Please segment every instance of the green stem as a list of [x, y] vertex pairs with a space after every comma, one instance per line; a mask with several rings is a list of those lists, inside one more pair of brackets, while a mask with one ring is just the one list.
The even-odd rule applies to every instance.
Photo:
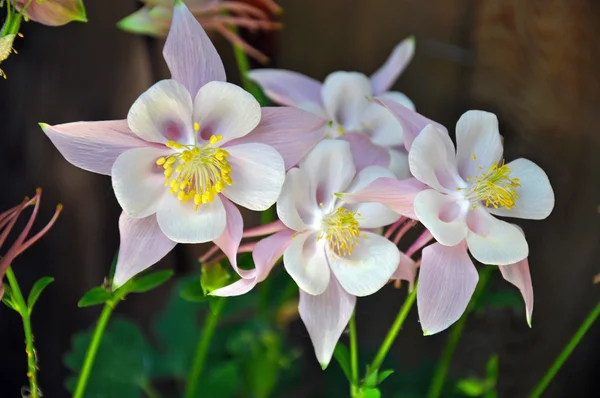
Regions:
[[113, 299], [105, 304], [93, 334], [92, 340], [88, 349], [73, 397], [74, 398], [82, 398], [88, 381], [102, 337], [114, 308], [117, 302]]
[[355, 317], [355, 313], [354, 311], [349, 321], [350, 343], [350, 349], [351, 371], [351, 396], [353, 397], [356, 395], [358, 387], [358, 354], [357, 337]]
[[380, 368], [386, 356], [394, 342], [416, 298], [417, 284], [415, 283], [414, 289], [410, 292], [400, 310], [398, 314], [380, 347], [378, 352], [369, 368], [369, 372], [375, 372]]
[[[241, 46], [233, 44], [234, 54], [244, 89], [253, 95], [258, 102], [263, 106], [267, 105], [269, 101], [260, 88], [253, 82], [252, 82], [248, 76], [248, 73], [250, 70], [249, 62], [246, 54]], [[235, 33], [237, 33], [237, 28], [234, 26], [230, 26], [230, 30]]]
[[36, 353], [33, 342], [34, 338], [32, 332], [29, 310], [20, 289], [15, 275], [11, 268], [9, 267], [6, 272], [6, 276], [9, 282], [12, 292], [12, 296], [15, 301], [19, 309], [19, 312], [22, 318], [25, 336], [27, 360], [28, 364], [28, 370], [27, 374], [30, 386], [30, 398], [40, 398], [37, 377]]
[[205, 324], [201, 333], [194, 359], [193, 365], [188, 377], [185, 393], [185, 398], [196, 398], [197, 394], [199, 381], [207, 354], [210, 342], [218, 321], [222, 309], [225, 303], [225, 298], [215, 298], [216, 302], [211, 311], [209, 311]]
[[600, 301], [582, 323], [567, 345], [556, 359], [532, 393], [531, 393], [530, 398], [536, 398], [540, 397], [564, 363], [568, 358], [589, 329], [596, 320], [600, 314]]
[[437, 366], [427, 397], [430, 398], [436, 398], [440, 397], [455, 350], [464, 330], [469, 315], [475, 308], [478, 300], [485, 289], [489, 281], [493, 267], [487, 265], [481, 272], [479, 281], [471, 300], [464, 313], [451, 329], [449, 337], [443, 352], [442, 357]]

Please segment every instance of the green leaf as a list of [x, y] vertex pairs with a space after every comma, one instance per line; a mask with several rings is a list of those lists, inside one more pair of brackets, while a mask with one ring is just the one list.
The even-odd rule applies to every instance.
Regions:
[[377, 386], [378, 382], [378, 369], [370, 370], [368, 365], [367, 367], [366, 376], [364, 382], [365, 386], [371, 388], [373, 388]]
[[[139, 328], [130, 321], [120, 318], [114, 318], [109, 324], [103, 335], [86, 390], [85, 398], [142, 398], [140, 384], [149, 379], [148, 374], [152, 364], [152, 351]], [[71, 349], [64, 357], [65, 366], [75, 373], [80, 371], [89, 345], [91, 341], [92, 331], [84, 333], [79, 333], [74, 336]], [[66, 381], [66, 386], [72, 393], [77, 376], [73, 375]]]
[[118, 261], [118, 256], [119, 252], [118, 249], [113, 257], [109, 273], [109, 279], [112, 281], [113, 278], [116, 270], [116, 266]]
[[348, 349], [342, 342], [338, 342], [334, 350], [334, 356], [344, 373], [348, 381], [352, 383], [351, 369], [351, 365], [350, 354]]
[[204, 294], [203, 290], [198, 279], [190, 280], [185, 286], [183, 286], [179, 293], [180, 297], [184, 300], [189, 302], [196, 303], [203, 302], [207, 300], [207, 298]]
[[79, 301], [77, 305], [81, 308], [81, 307], [85, 307], [103, 304], [112, 298], [112, 294], [107, 291], [104, 287], [99, 286], [93, 288], [86, 293]]
[[457, 389], [464, 394], [471, 397], [477, 397], [481, 396], [488, 390], [488, 386], [486, 382], [478, 379], [472, 378], [469, 378], [458, 381], [457, 385]]
[[379, 389], [375, 388], [369, 388], [362, 391], [362, 397], [365, 398], [381, 398], [381, 393]]
[[488, 361], [486, 365], [486, 373], [487, 379], [495, 385], [497, 381], [499, 372], [498, 369], [498, 356], [496, 355], [492, 355]]
[[171, 270], [163, 270], [161, 271], [153, 272], [134, 279], [132, 283], [126, 288], [127, 293], [143, 293], [151, 290], [163, 284], [169, 280], [173, 276], [174, 272]]
[[2, 302], [10, 308], [19, 313], [20, 313], [20, 309], [19, 309], [17, 304], [14, 302], [12, 294], [12, 290], [11, 290], [9, 285], [4, 285], [5, 290], [4, 294], [2, 298]]
[[28, 303], [28, 308], [30, 314], [33, 308], [39, 297], [43, 291], [48, 285], [54, 281], [54, 278], [50, 277], [43, 277], [36, 281], [36, 282], [32, 288], [29, 295], [27, 303]]
[[394, 371], [393, 369], [389, 369], [381, 372], [379, 374], [378, 378], [377, 383], [380, 384], [392, 374], [394, 373]]
[[204, 266], [202, 267], [201, 280], [201, 286], [203, 290], [205, 295], [207, 295], [211, 292], [227, 285], [230, 278], [230, 276], [226, 268], [220, 263], [216, 263], [208, 267]]

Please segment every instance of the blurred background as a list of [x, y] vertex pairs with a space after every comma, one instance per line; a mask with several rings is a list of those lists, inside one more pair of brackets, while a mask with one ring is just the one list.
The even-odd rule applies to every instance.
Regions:
[[[600, 2], [593, 0], [281, 0], [283, 31], [242, 35], [272, 59], [270, 66], [298, 71], [320, 80], [335, 70], [356, 70], [370, 75], [386, 58], [394, 45], [409, 35], [416, 35], [416, 56], [393, 89], [406, 93], [415, 103], [418, 111], [454, 130], [455, 121], [467, 109], [495, 111], [500, 120], [507, 160], [526, 156], [547, 171], [556, 193], [556, 209], [545, 222], [519, 222], [528, 236], [535, 305], [532, 330], [527, 325], [524, 314], [505, 306], [471, 315], [453, 361], [449, 377], [458, 378], [483, 376], [489, 356], [499, 355], [499, 397], [525, 398], [600, 297], [600, 286], [591, 284], [593, 276], [600, 271]], [[156, 80], [169, 77], [161, 53], [163, 42], [119, 31], [115, 23], [139, 7], [135, 0], [86, 1], [88, 23], [51, 28], [27, 22], [16, 45], [18, 52], [1, 65], [9, 79], [0, 82], [0, 180], [3, 185], [0, 209], [13, 206], [40, 186], [45, 190], [39, 223], [50, 218], [56, 203], [64, 203], [64, 210], [51, 232], [12, 264], [23, 288], [27, 291], [36, 279], [47, 274], [56, 278], [37, 305], [32, 318], [40, 369], [40, 382], [45, 398], [69, 396], [63, 385], [70, 371], [62, 364], [74, 333], [90, 329], [100, 313], [100, 307], [77, 309], [77, 300], [90, 288], [103, 283], [119, 241], [117, 220], [120, 212], [108, 178], [83, 171], [66, 162], [38, 127], [38, 121], [53, 124], [83, 120], [123, 119], [133, 101]], [[347, 397], [347, 386], [335, 362], [324, 373], [314, 357], [303, 323], [296, 319], [286, 327], [289, 345], [303, 353], [292, 364], [295, 373], [274, 396], [299, 397]], [[600, 325], [594, 325], [545, 394], [547, 398], [599, 396]], [[415, 370], [436, 363], [449, 332], [423, 338], [414, 308], [394, 348], [389, 363], [397, 369], [396, 382], [419, 383]], [[22, 328], [17, 314], [0, 305], [0, 397], [14, 398], [27, 382]], [[407, 294], [388, 285], [378, 294], [358, 301], [357, 316], [361, 353], [374, 353]], [[174, 281], [150, 293], [130, 296], [116, 312], [139, 323], [144, 331], [151, 330], [153, 317], [165, 308]], [[177, 279], [197, 269], [197, 258], [207, 247], [179, 245], [158, 267], [176, 269]], [[240, 82], [231, 46], [222, 37], [213, 36], [232, 82]], [[490, 289], [513, 289], [495, 272]], [[392, 390], [390, 397], [410, 397]]]

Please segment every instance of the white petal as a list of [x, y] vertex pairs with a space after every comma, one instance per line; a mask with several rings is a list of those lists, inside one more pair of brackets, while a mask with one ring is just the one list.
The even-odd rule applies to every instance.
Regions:
[[429, 230], [439, 243], [448, 246], [454, 246], [461, 242], [467, 235], [468, 227], [467, 229], [466, 217], [471, 205], [466, 201], [450, 195], [445, 195], [431, 189], [420, 192], [414, 199], [414, 211], [418, 218], [423, 224]]
[[394, 174], [397, 179], [401, 180], [406, 179], [412, 177], [409, 166], [408, 157], [408, 152], [407, 154], [403, 147], [402, 149], [389, 149], [390, 161], [389, 168]]
[[467, 241], [470, 251], [474, 258], [484, 264], [497, 265], [506, 265], [515, 263], [520, 261], [528, 256], [528, 245], [524, 235], [517, 227], [513, 225], [495, 218], [483, 207], [479, 206], [474, 210], [470, 212], [467, 218], [469, 229], [467, 236]]
[[213, 135], [220, 135], [224, 138], [218, 143], [221, 145], [233, 139], [245, 136], [253, 130], [260, 123], [261, 114], [260, 105], [253, 96], [238, 86], [226, 82], [212, 81], [201, 87], [194, 101], [193, 122], [200, 123], [200, 135], [206, 141]]
[[181, 243], [200, 243], [209, 242], [219, 237], [225, 229], [226, 223], [226, 211], [219, 196], [216, 196], [212, 202], [200, 205], [195, 212], [193, 201], [186, 203], [179, 201], [173, 194], [168, 194], [163, 197], [157, 212], [157, 219], [160, 227], [167, 237], [176, 242]]
[[310, 184], [307, 174], [303, 169], [293, 168], [288, 172], [279, 197], [277, 201], [277, 213], [279, 218], [287, 227], [297, 231], [302, 231], [309, 225], [313, 224], [321, 213], [321, 210], [316, 201], [316, 197], [314, 189]]
[[452, 143], [447, 134], [437, 129], [432, 125], [427, 125], [413, 141], [409, 156], [409, 164], [411, 173], [420, 181], [441, 192], [454, 193], [457, 187], [462, 187], [466, 185], [459, 176], [456, 168], [454, 150]]
[[330, 74], [324, 81], [322, 91], [322, 97], [325, 108], [329, 116], [334, 121], [342, 125], [347, 130], [358, 130], [359, 124], [359, 117], [370, 104], [369, 98], [372, 94], [370, 79], [363, 74], [355, 72], [346, 72], [338, 71]]
[[300, 162], [299, 167], [306, 171], [308, 177], [317, 194], [317, 203], [322, 204], [323, 209], [328, 209], [334, 198], [334, 194], [338, 192], [344, 192], [354, 177], [356, 172], [349, 143], [342, 140], [323, 140]]
[[230, 155], [228, 159], [231, 169], [232, 186], [227, 186], [222, 193], [232, 201], [246, 208], [257, 211], [266, 210], [275, 203], [281, 191], [285, 176], [284, 162], [280, 154], [274, 149], [268, 145], [255, 143], [249, 143], [225, 147]]
[[358, 296], [366, 296], [374, 293], [382, 288], [388, 281], [396, 270], [400, 261], [400, 253], [397, 247], [387, 239], [370, 232], [361, 232], [366, 236], [361, 236], [358, 243], [354, 248], [351, 255], [345, 256], [341, 256], [330, 254], [329, 261], [331, 269], [334, 274], [342, 286], [348, 293]]
[[471, 178], [481, 173], [479, 168], [488, 169], [492, 164], [496, 164], [502, 157], [503, 149], [498, 127], [498, 118], [492, 113], [481, 111], [469, 111], [462, 115], [457, 124], [456, 129], [457, 151], [456, 159], [459, 172], [464, 179]]
[[168, 193], [168, 188], [164, 186], [165, 179], [162, 167], [156, 165], [156, 160], [171, 153], [171, 149], [161, 149], [149, 147], [131, 149], [121, 154], [116, 160], [112, 168], [112, 183], [115, 195], [122, 208], [132, 218], [143, 218], [155, 213], [163, 196]]
[[328, 365], [332, 357], [336, 344], [349, 321], [355, 306], [356, 301], [356, 297], [351, 295], [344, 291], [333, 276], [327, 289], [321, 295], [312, 295], [307, 293], [300, 289], [299, 313], [308, 331], [315, 350], [316, 357], [323, 368]]
[[393, 91], [389, 91], [378, 95], [378, 98], [386, 98], [396, 102], [413, 111], [417, 110], [414, 104], [404, 93]]
[[147, 141], [161, 143], [171, 140], [184, 144], [193, 144], [194, 138], [192, 116], [192, 99], [187, 89], [175, 80], [162, 80], [153, 85], [136, 100], [130, 109], [127, 118], [130, 129], [138, 136]]
[[521, 186], [516, 188], [519, 197], [512, 209], [501, 208], [496, 209], [489, 208], [490, 213], [502, 216], [539, 220], [544, 219], [549, 216], [553, 209], [555, 201], [553, 189], [545, 172], [536, 164], [526, 159], [521, 158], [508, 163], [508, 167], [512, 170], [510, 174], [510, 178], [519, 178], [519, 182]]
[[314, 232], [309, 232], [296, 235], [289, 246], [285, 251], [283, 255], [283, 262], [286, 270], [301, 290], [313, 295], [323, 294], [330, 282], [330, 269], [326, 258], [324, 240], [317, 240], [318, 234]]

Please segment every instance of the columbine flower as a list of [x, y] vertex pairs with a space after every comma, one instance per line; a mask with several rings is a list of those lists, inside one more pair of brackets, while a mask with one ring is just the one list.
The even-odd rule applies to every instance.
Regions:
[[319, 127], [321, 122], [307, 113], [290, 108], [266, 108], [262, 110], [256, 100], [241, 88], [225, 82], [225, 73], [222, 62], [210, 40], [184, 4], [180, 2], [175, 6], [172, 28], [165, 44], [164, 55], [174, 79], [157, 82], [133, 104], [125, 121], [81, 122], [55, 126], [41, 125], [44, 131], [68, 161], [86, 170], [111, 175], [115, 194], [124, 211], [120, 221], [121, 244], [114, 284], [118, 287], [132, 276], [158, 261], [178, 243], [198, 243], [215, 240], [235, 266], [235, 256], [242, 234], [242, 217], [233, 202], [253, 210], [264, 210], [275, 203], [284, 180], [285, 166], [292, 167], [315, 144], [307, 141], [296, 142], [305, 132]]
[[76, 21], [87, 22], [86, 11], [82, 0], [16, 0], [16, 7], [20, 12], [26, 4], [29, 3], [24, 13], [26, 18], [39, 23], [50, 26], [59, 26], [64, 25], [72, 21]]
[[371, 100], [372, 95], [392, 99], [414, 110], [414, 104], [402, 93], [388, 91], [411, 60], [414, 53], [414, 39], [411, 37], [398, 44], [383, 66], [370, 77], [358, 72], [334, 72], [327, 77], [323, 84], [311, 78], [292, 71], [269, 69], [252, 70], [248, 76], [258, 83], [272, 100], [284, 105], [292, 106], [309, 111], [328, 121], [328, 125], [321, 132], [323, 137], [344, 139], [350, 142], [358, 170], [370, 165], [378, 165], [390, 168], [398, 178], [405, 178], [410, 176], [408, 169], [407, 156], [404, 146], [402, 127], [388, 111]]
[[8, 267], [10, 267], [13, 260], [37, 241], [45, 234], [49, 231], [57, 219], [62, 209], [62, 205], [58, 205], [53, 216], [46, 226], [27, 240], [27, 236], [30, 232], [38, 212], [41, 199], [41, 189], [37, 189], [35, 196], [31, 199], [25, 198], [25, 200], [18, 205], [0, 214], [0, 248], [2, 247], [22, 212], [28, 207], [33, 205], [34, 207], [27, 223], [10, 248], [3, 255], [0, 259], [0, 299], [2, 299], [5, 290], [2, 281]]
[[[216, 31], [223, 36], [234, 45], [239, 45], [246, 53], [260, 62], [264, 63], [268, 62], [268, 58], [255, 48], [250, 45], [237, 34], [231, 31], [229, 27], [234, 26], [248, 29], [252, 31], [259, 30], [267, 31], [280, 29], [282, 24], [271, 21], [271, 16], [263, 8], [274, 14], [281, 12], [281, 8], [272, 0], [256, 0], [257, 6], [237, 1], [213, 0], [184, 0], [194, 16], [206, 30]], [[145, 4], [142, 8], [120, 21], [118, 25], [121, 29], [135, 33], [149, 35], [157, 37], [166, 37], [171, 23], [174, 0], [142, 0]]]

